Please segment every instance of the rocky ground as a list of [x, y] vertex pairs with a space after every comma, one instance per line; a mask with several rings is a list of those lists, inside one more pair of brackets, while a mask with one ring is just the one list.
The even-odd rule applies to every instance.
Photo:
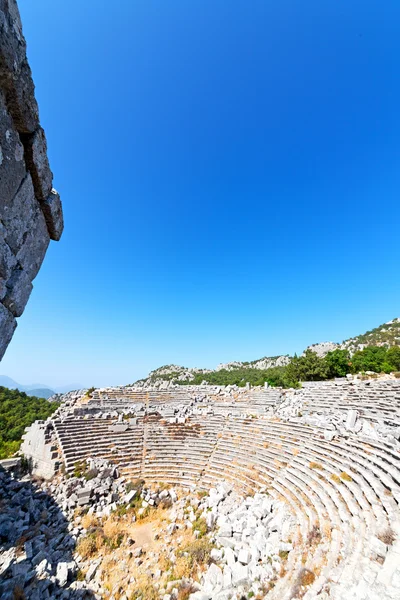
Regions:
[[146, 488], [141, 481], [127, 483], [118, 473], [116, 468], [101, 460], [90, 460], [77, 466], [75, 476], [68, 478], [61, 476], [52, 482], [35, 481], [29, 475], [17, 476], [4, 471], [0, 472], [1, 515], [0, 520], [0, 597], [5, 599], [82, 598], [108, 598], [118, 600], [193, 600], [261, 598], [279, 576], [292, 549], [290, 532], [294, 524], [283, 503], [271, 500], [264, 491], [245, 498], [239, 496], [225, 483], [206, 492], [200, 490], [184, 491], [163, 485]]

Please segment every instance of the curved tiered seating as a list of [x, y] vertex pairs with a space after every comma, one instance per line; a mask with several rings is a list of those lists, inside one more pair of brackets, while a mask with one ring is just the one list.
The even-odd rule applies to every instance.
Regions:
[[110, 430], [112, 419], [86, 418], [82, 419], [76, 418], [70, 418], [63, 421], [54, 420], [54, 426], [63, 456], [67, 473], [73, 472], [76, 463], [90, 457], [97, 457], [106, 458], [121, 467], [129, 465], [130, 471], [138, 477], [140, 473], [143, 450], [143, 424], [139, 424], [124, 432], [114, 432]]
[[350, 409], [356, 409], [362, 417], [373, 421], [380, 419], [400, 427], [400, 380], [375, 380], [354, 383], [346, 381], [336, 382], [317, 382], [313, 385], [306, 385], [298, 394], [303, 402], [303, 412], [315, 412], [326, 413], [332, 411], [346, 411]]
[[[258, 390], [258, 400], [252, 407], [247, 392], [230, 399], [216, 397], [212, 405], [214, 414], [193, 414], [180, 420], [164, 419], [158, 414], [141, 417], [127, 430], [118, 432], [110, 429], [111, 419], [90, 417], [59, 420], [54, 423], [68, 472], [73, 470], [76, 461], [91, 456], [107, 458], [118, 465], [125, 476], [134, 478], [141, 477], [150, 483], [162, 481], [183, 486], [196, 486], [207, 489], [226, 479], [240, 492], [251, 493], [258, 489], [265, 489], [272, 497], [284, 501], [296, 520], [297, 527], [292, 536], [293, 550], [286, 565], [287, 571], [268, 596], [271, 600], [286, 599], [293, 584], [295, 575], [304, 566], [318, 575], [306, 594], [312, 599], [328, 580], [342, 585], [360, 576], [360, 569], [374, 558], [370, 542], [391, 526], [400, 522], [400, 453], [394, 444], [370, 439], [351, 433], [327, 441], [320, 428], [266, 416], [267, 401], [276, 402], [276, 391]], [[400, 399], [400, 383], [396, 381], [391, 386], [375, 384], [352, 386], [346, 382], [313, 385], [301, 391], [306, 409], [310, 412], [355, 408], [367, 418], [395, 421]], [[373, 393], [378, 391], [381, 395], [390, 389], [390, 396], [373, 401]], [[245, 407], [243, 411], [230, 410], [231, 406]], [[319, 539], [313, 544], [313, 536]]]

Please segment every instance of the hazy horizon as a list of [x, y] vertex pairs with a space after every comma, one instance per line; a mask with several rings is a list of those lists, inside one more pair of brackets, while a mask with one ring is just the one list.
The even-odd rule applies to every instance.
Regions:
[[[79, 382], [79, 384], [71, 384], [72, 380], [60, 381], [53, 383], [48, 379], [43, 382], [44, 385], [48, 386], [52, 389], [73, 385], [72, 389], [82, 388], [94, 386], [97, 387], [104, 387], [116, 385], [126, 385], [147, 376], [149, 372], [166, 364], [178, 364], [190, 368], [199, 367], [197, 368], [214, 369], [221, 363], [226, 363], [234, 361], [249, 361], [263, 358], [267, 356], [272, 356], [290, 354], [288, 355], [300, 354], [306, 347], [315, 343], [326, 342], [336, 342], [340, 343], [346, 339], [350, 338], [391, 320], [396, 317], [395, 316], [378, 323], [373, 323], [361, 330], [352, 332], [339, 339], [330, 338], [310, 341], [292, 351], [288, 352], [270, 353], [251, 356], [231, 357], [225, 360], [220, 360], [214, 363], [200, 364], [190, 364], [186, 361], [180, 361], [173, 360], [161, 362], [159, 364], [150, 366], [146, 371], [126, 381], [118, 380], [109, 380], [107, 373], [104, 379], [99, 382], [91, 381]], [[24, 386], [33, 384], [33, 381], [24, 380], [23, 377], [15, 377], [8, 373], [2, 372], [0, 376], [7, 376]], [[83, 370], [82, 373], [85, 373], [85, 365], [82, 365]], [[0, 366], [4, 366], [4, 359]]]

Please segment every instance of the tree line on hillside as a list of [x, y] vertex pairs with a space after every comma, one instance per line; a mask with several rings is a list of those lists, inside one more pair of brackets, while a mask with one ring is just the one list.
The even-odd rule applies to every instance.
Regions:
[[321, 381], [331, 379], [335, 377], [344, 377], [350, 373], [362, 373], [368, 371], [376, 373], [388, 373], [400, 371], [400, 347], [396, 346], [389, 348], [382, 346], [369, 346], [363, 350], [357, 351], [350, 357], [348, 350], [340, 349], [329, 352], [323, 357], [319, 357], [315, 352], [308, 350], [301, 356], [294, 356], [288, 365], [281, 367], [276, 367], [263, 370], [245, 367], [228, 370], [223, 369], [209, 373], [199, 373], [190, 381], [174, 381], [181, 385], [198, 385], [205, 381], [210, 384], [217, 385], [236, 385], [243, 388], [247, 382], [254, 386], [263, 386], [266, 381], [270, 386], [286, 387], [299, 387], [301, 381]]
[[9, 457], [19, 449], [22, 436], [26, 427], [31, 425], [36, 420], [45, 420], [58, 408], [59, 403], [53, 402], [49, 402], [45, 399], [27, 395], [26, 393], [18, 390], [10, 389], [0, 386], [0, 460]]

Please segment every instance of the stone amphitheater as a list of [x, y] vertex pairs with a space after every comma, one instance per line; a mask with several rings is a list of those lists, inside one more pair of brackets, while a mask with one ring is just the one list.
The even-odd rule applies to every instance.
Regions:
[[[96, 390], [89, 396], [84, 391], [67, 394], [53, 418], [44, 423], [36, 423], [26, 434], [22, 449], [25, 455], [31, 457], [38, 472], [50, 478], [63, 463], [66, 472], [72, 474], [76, 463], [88, 458], [105, 459], [116, 465], [127, 480], [142, 478], [148, 484], [164, 482], [172, 486], [208, 491], [226, 483], [245, 498], [260, 492], [283, 504], [291, 516], [279, 542], [290, 542], [291, 550], [281, 576], [266, 596], [272, 600], [293, 599], [293, 585], [301, 568], [313, 573], [312, 581], [298, 594], [305, 598], [365, 599], [400, 598], [400, 380], [387, 378], [367, 381], [349, 379], [305, 384], [300, 390], [198, 386], [170, 386], [166, 391], [131, 387]], [[240, 552], [241, 534], [232, 529], [222, 541], [224, 547]], [[237, 596], [204, 594], [192, 598], [228, 598]], [[311, 543], [317, 531], [318, 543]]]

